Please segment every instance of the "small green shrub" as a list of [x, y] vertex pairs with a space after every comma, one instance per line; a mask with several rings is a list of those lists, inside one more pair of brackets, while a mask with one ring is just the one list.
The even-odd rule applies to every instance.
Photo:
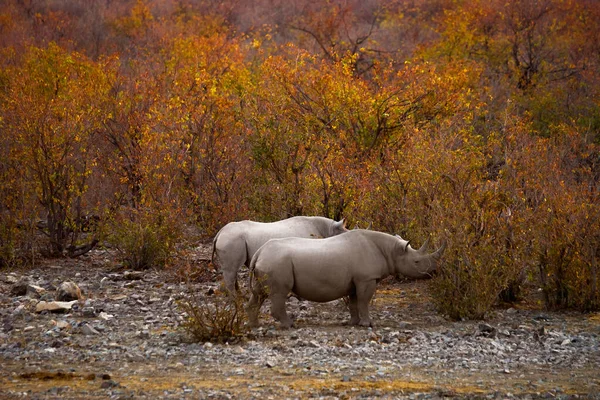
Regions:
[[213, 298], [212, 302], [200, 301], [197, 296], [193, 294], [186, 299], [179, 302], [179, 306], [188, 316], [180, 326], [196, 341], [201, 342], [218, 342], [222, 343], [236, 340], [243, 336], [247, 331], [247, 318], [244, 307], [242, 298], [233, 299], [222, 293], [217, 293]]
[[108, 241], [119, 251], [121, 260], [130, 268], [138, 270], [154, 267], [164, 267], [168, 262], [171, 255], [175, 251], [175, 247], [182, 235], [181, 224], [168, 211], [148, 209], [140, 209], [118, 214], [110, 223]]

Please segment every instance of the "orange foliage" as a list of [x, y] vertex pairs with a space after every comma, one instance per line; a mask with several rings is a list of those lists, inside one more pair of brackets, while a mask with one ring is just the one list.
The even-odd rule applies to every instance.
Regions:
[[[8, 265], [35, 229], [37, 219], [45, 221], [52, 253], [63, 254], [82, 240], [73, 230], [80, 215], [95, 214], [106, 220], [140, 225], [140, 237], [157, 227], [152, 242], [175, 241], [184, 224], [195, 224], [204, 236], [211, 236], [227, 221], [250, 218], [268, 221], [302, 213], [354, 220], [419, 241], [448, 239], [450, 243], [439, 277], [433, 281], [434, 298], [441, 311], [455, 318], [481, 318], [499, 297], [513, 300], [522, 288], [542, 287], [548, 307], [600, 308], [598, 287], [600, 159], [599, 10], [586, 0], [495, 1], [291, 1], [234, 2], [141, 0], [89, 2], [89, 8], [71, 0], [58, 2], [0, 1], [0, 185], [0, 238], [9, 244], [0, 248], [0, 262]], [[175, 245], [158, 250], [162, 264]]]

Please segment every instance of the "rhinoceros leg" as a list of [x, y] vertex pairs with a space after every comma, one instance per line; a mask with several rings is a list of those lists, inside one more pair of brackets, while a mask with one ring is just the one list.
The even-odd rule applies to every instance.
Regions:
[[223, 279], [225, 287], [229, 294], [234, 297], [239, 290], [239, 286], [237, 280], [237, 275], [240, 268], [246, 264], [246, 252], [245, 248], [236, 243], [235, 247], [231, 245], [230, 246], [222, 248], [217, 247], [216, 254], [216, 259], [223, 275]]
[[246, 311], [248, 315], [249, 323], [250, 327], [258, 327], [258, 317], [260, 309], [263, 303], [266, 298], [266, 294], [264, 278], [258, 278], [254, 277], [252, 280], [252, 285], [251, 289], [252, 293], [249, 301], [246, 306]]
[[237, 274], [239, 268], [228, 266], [227, 268], [223, 268], [222, 273], [223, 271], [223, 277], [225, 286], [227, 291], [229, 295], [234, 296], [239, 291], [239, 286], [237, 280]]
[[351, 318], [348, 324], [351, 325], [358, 325], [359, 323], [359, 317], [358, 310], [357, 297], [355, 292], [354, 292], [349, 295], [349, 304], [348, 304], [351, 317]]
[[271, 313], [274, 318], [280, 322], [280, 326], [285, 329], [289, 328], [293, 325], [293, 321], [287, 314], [285, 305], [287, 298], [287, 293], [271, 293], [269, 297], [271, 302]]
[[374, 279], [373, 281], [361, 282], [356, 284], [357, 307], [359, 320], [358, 325], [368, 327], [373, 325], [370, 319], [369, 314], [368, 306], [376, 290], [376, 282]]

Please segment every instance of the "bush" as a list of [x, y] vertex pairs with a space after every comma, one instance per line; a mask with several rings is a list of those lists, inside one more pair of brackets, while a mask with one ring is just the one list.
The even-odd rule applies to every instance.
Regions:
[[17, 240], [16, 236], [18, 232], [16, 227], [4, 221], [0, 220], [0, 268], [13, 267], [19, 264], [18, 249]]
[[130, 268], [138, 270], [153, 267], [164, 267], [168, 262], [182, 234], [181, 224], [169, 210], [156, 210], [145, 208], [137, 210], [133, 209], [119, 214], [109, 223], [110, 234], [108, 240], [119, 251], [121, 260]]
[[569, 308], [584, 311], [596, 311], [600, 309], [600, 284], [599, 280], [600, 268], [597, 261], [600, 257], [600, 233], [597, 229], [600, 219], [600, 206], [594, 205], [585, 208], [581, 207], [577, 210], [569, 210], [565, 202], [561, 202], [561, 209], [551, 209], [551, 215], [547, 221], [549, 229], [545, 230], [546, 234], [540, 237], [540, 247], [538, 255], [539, 277], [546, 307], [550, 309], [558, 309]]
[[497, 301], [500, 294], [507, 285], [508, 279], [508, 269], [495, 257], [496, 253], [491, 247], [476, 247], [462, 254], [448, 250], [444, 257], [447, 259], [439, 269], [439, 273], [433, 280], [430, 286], [434, 303], [439, 312], [454, 320], [471, 319], [484, 319]]
[[0, 218], [0, 269], [5, 268], [16, 268], [27, 264], [32, 265], [38, 256], [36, 240], [36, 233], [37, 229], [33, 221], [18, 223], [12, 218]]
[[239, 339], [248, 329], [246, 324], [247, 318], [244, 307], [242, 298], [240, 297], [233, 299], [222, 293], [217, 294], [213, 297], [214, 301], [210, 303], [204, 302], [198, 299], [194, 292], [190, 290], [191, 296], [188, 298], [179, 302], [179, 306], [188, 316], [181, 326], [195, 341], [202, 342], [210, 341], [224, 343]]

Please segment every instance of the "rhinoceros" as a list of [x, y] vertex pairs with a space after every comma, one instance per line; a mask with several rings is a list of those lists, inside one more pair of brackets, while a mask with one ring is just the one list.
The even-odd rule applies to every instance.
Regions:
[[347, 231], [344, 220], [336, 221], [324, 217], [312, 216], [298, 216], [279, 221], [268, 223], [254, 222], [249, 220], [228, 223], [218, 232], [213, 241], [213, 247], [212, 260], [220, 265], [225, 285], [230, 294], [235, 294], [237, 287], [237, 274], [242, 265], [249, 266], [250, 261], [257, 250], [270, 239], [292, 237], [315, 238], [325, 238], [337, 235]]
[[289, 292], [309, 301], [326, 303], [349, 295], [350, 325], [373, 326], [369, 316], [368, 305], [375, 292], [377, 281], [391, 274], [402, 275], [412, 278], [428, 278], [436, 268], [439, 260], [446, 246], [445, 242], [435, 253], [427, 253], [427, 240], [419, 250], [413, 249], [408, 242], [400, 237], [376, 231], [362, 230], [353, 230], [341, 235], [320, 240], [311, 240], [300, 238], [272, 239], [260, 248], [251, 260], [250, 269], [251, 298], [246, 306], [251, 327], [258, 326], [258, 314], [261, 306], [267, 296], [271, 301], [271, 315], [280, 322], [282, 328], [292, 327], [292, 321], [286, 312], [285, 303]]

